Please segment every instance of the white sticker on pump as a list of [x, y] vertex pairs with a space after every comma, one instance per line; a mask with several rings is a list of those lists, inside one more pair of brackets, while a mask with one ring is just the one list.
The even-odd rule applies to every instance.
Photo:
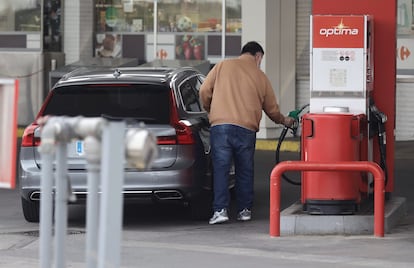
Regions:
[[332, 69], [331, 68], [329, 77], [330, 85], [333, 87], [346, 87], [347, 83], [347, 73], [346, 69], [338, 69], [334, 68], [336, 69]]

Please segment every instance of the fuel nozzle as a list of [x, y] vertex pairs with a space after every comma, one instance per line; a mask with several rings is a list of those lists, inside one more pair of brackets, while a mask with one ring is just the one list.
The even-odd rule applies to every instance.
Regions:
[[297, 109], [299, 110], [294, 110], [289, 112], [288, 116], [293, 118], [297, 121], [299, 121], [299, 115], [301, 112], [301, 110]]
[[379, 134], [377, 135], [381, 136], [385, 135], [385, 124], [387, 121], [387, 115], [378, 109], [376, 105], [372, 103], [371, 104], [369, 108], [370, 114], [370, 123], [371, 137], [374, 135]]
[[294, 136], [296, 136], [297, 131], [300, 126], [300, 119], [301, 115], [306, 108], [309, 107], [309, 104], [305, 104], [299, 109], [298, 109], [291, 111], [288, 113], [288, 117], [290, 117], [294, 119], [294, 123], [289, 127], [285, 126], [285, 131], [287, 132], [288, 129], [291, 129], [293, 137]]
[[295, 137], [296, 135], [296, 133], [299, 126], [299, 116], [302, 111], [301, 109], [297, 109], [299, 110], [294, 110], [289, 112], [288, 117], [290, 117], [294, 119], [294, 123], [289, 127], [292, 131], [292, 133]]
[[387, 119], [387, 118], [386, 114], [378, 110], [378, 109], [375, 105], [371, 105], [371, 112], [373, 116], [374, 116], [377, 121], [383, 124], [386, 123]]

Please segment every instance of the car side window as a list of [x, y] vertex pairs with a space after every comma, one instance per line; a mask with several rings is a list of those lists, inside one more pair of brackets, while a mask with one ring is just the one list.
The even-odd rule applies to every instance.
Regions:
[[197, 76], [191, 78], [184, 81], [179, 87], [179, 89], [183, 104], [184, 108], [187, 112], [200, 112], [202, 111], [201, 106], [199, 100], [199, 96], [198, 91], [201, 85], [201, 82]]

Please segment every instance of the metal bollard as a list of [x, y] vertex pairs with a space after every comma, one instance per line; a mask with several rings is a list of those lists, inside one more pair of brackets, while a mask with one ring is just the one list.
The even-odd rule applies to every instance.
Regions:
[[124, 164], [125, 146], [124, 139], [126, 126], [125, 122], [109, 122], [105, 128], [102, 137], [102, 144], [104, 145], [102, 149], [101, 172], [101, 178], [102, 198], [100, 210], [100, 221], [98, 251], [98, 268], [111, 267], [120, 267], [120, 246], [121, 242], [123, 195], [122, 190], [124, 175]]
[[88, 165], [87, 167], [88, 171], [88, 183], [87, 208], [86, 227], [87, 231], [86, 236], [86, 256], [87, 268], [93, 268], [97, 267], [98, 251], [98, 230], [97, 226], [99, 226], [99, 196], [100, 174], [101, 150], [101, 142], [96, 137], [88, 136], [84, 139], [85, 147], [85, 155]]
[[280, 236], [280, 209], [281, 175], [287, 171], [363, 171], [372, 173], [374, 177], [374, 235], [378, 237], [384, 237], [384, 198], [385, 192], [384, 183], [384, 174], [382, 169], [376, 163], [368, 161], [355, 161], [333, 162], [320, 162], [298, 161], [286, 161], [280, 163], [274, 167], [271, 173], [270, 184], [270, 223], [269, 232], [271, 237], [276, 237]]
[[[66, 117], [47, 117], [38, 119], [41, 126], [41, 144], [39, 148], [42, 161], [41, 177], [40, 224], [40, 268], [51, 268], [53, 197], [53, 183], [56, 178], [55, 207], [56, 211], [55, 234], [55, 267], [65, 267], [65, 240], [67, 229], [67, 217], [68, 212], [67, 203], [69, 199], [68, 190], [69, 181], [67, 175], [67, 144], [74, 139], [84, 139], [88, 173], [87, 224], [86, 256], [87, 268], [104, 267], [120, 267], [120, 248], [122, 228], [124, 167], [125, 161], [140, 169], [147, 169], [157, 155], [156, 139], [151, 133], [143, 128], [126, 130], [126, 123], [122, 121], [108, 121], [102, 118]], [[101, 205], [98, 201], [99, 187], [101, 183], [102, 196]], [[54, 179], [53, 164], [56, 155], [56, 173]]]
[[56, 184], [55, 199], [55, 242], [56, 248], [55, 255], [55, 263], [54, 267], [65, 267], [65, 241], [67, 230], [68, 208], [67, 209], [68, 195], [67, 168], [67, 143], [62, 142], [58, 144], [56, 154], [56, 163], [55, 180]]

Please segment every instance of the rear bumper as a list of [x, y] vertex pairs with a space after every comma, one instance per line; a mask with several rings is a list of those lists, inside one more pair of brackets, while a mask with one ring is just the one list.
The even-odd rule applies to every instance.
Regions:
[[[162, 171], [138, 172], [130, 172], [126, 171], [123, 178], [113, 178], [123, 180], [123, 192], [125, 199], [140, 199], [147, 198], [164, 201], [173, 200], [188, 200], [199, 194], [202, 190], [210, 187], [212, 179], [204, 174], [197, 174], [192, 167], [187, 169]], [[41, 188], [40, 181], [40, 171], [34, 172], [22, 171], [20, 184], [22, 197], [28, 200], [35, 201], [39, 201]], [[79, 171], [68, 171], [68, 175], [72, 191], [76, 195], [79, 202], [85, 199], [88, 191], [87, 186], [87, 172], [83, 170]]]
[[[124, 191], [122, 192], [124, 199], [129, 200], [139, 200], [148, 199], [158, 201], [183, 201], [187, 199], [180, 190], [171, 190], [165, 189], [163, 190], [138, 190]], [[87, 197], [87, 191], [71, 191], [76, 196], [75, 203], [84, 203]], [[29, 200], [34, 201], [40, 201], [40, 190], [27, 190], [26, 194]], [[98, 193], [101, 194], [101, 192]]]

